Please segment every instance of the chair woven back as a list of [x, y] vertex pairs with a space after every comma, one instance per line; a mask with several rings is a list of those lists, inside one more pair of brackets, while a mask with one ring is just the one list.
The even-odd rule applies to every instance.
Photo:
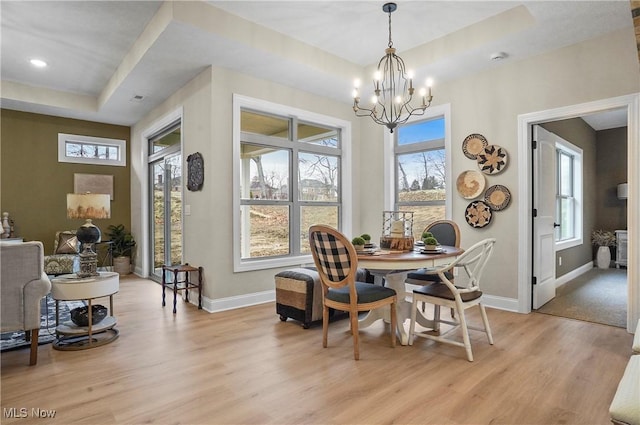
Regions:
[[342, 287], [346, 285], [351, 281], [355, 281], [355, 276], [357, 269], [357, 258], [355, 250], [348, 240], [337, 230], [329, 226], [319, 225], [315, 225], [310, 228], [309, 233], [309, 240], [312, 253], [319, 273], [325, 277], [324, 281], [328, 286], [336, 288]]
[[441, 245], [460, 247], [460, 231], [458, 225], [454, 221], [448, 220], [438, 220], [427, 225], [423, 232], [431, 232]]

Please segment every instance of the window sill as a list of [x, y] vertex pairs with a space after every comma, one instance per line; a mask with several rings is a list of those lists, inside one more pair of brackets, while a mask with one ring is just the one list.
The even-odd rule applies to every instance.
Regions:
[[583, 239], [581, 238], [573, 238], [575, 239], [566, 240], [561, 242], [557, 242], [555, 245], [556, 252], [579, 246], [583, 244]]
[[271, 259], [242, 260], [234, 264], [234, 272], [243, 272], [285, 267], [309, 265], [313, 265], [313, 259], [311, 255], [302, 255], [294, 257], [270, 258]]

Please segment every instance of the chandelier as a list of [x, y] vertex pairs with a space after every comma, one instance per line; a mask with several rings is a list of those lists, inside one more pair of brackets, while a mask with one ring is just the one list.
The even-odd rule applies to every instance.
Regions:
[[392, 134], [398, 125], [406, 122], [411, 116], [424, 114], [425, 110], [430, 106], [432, 100], [431, 87], [432, 83], [431, 79], [427, 80], [427, 89], [421, 88], [419, 92], [421, 99], [421, 104], [414, 108], [411, 103], [415, 90], [413, 86], [413, 74], [406, 70], [404, 62], [395, 52], [391, 35], [391, 15], [397, 8], [396, 3], [385, 3], [381, 9], [389, 15], [389, 37], [388, 46], [385, 50], [385, 55], [380, 59], [373, 79], [374, 93], [371, 99], [371, 108], [363, 107], [360, 103], [359, 80], [356, 80], [353, 95], [354, 100], [353, 109], [358, 117], [370, 116], [376, 123], [387, 126]]

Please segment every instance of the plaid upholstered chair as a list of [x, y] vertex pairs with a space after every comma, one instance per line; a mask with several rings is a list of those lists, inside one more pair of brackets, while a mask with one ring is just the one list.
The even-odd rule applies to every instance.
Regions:
[[359, 360], [359, 345], [358, 312], [371, 310], [389, 306], [391, 321], [390, 325], [391, 341], [392, 348], [396, 343], [396, 294], [394, 290], [386, 287], [356, 281], [357, 267], [357, 255], [355, 249], [348, 239], [337, 230], [331, 227], [322, 225], [314, 225], [309, 228], [309, 241], [315, 264], [319, 274], [322, 285], [323, 301], [323, 347], [327, 348], [328, 336], [329, 314], [330, 308], [349, 312], [351, 329], [354, 347], [354, 359]]

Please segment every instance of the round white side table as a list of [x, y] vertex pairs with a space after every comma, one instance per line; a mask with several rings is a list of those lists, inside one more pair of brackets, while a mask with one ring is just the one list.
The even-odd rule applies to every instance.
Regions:
[[[62, 275], [51, 279], [52, 286], [51, 291], [52, 296], [56, 301], [56, 331], [57, 337], [53, 344], [54, 349], [61, 350], [80, 350], [94, 348], [111, 342], [118, 337], [119, 331], [115, 329], [116, 321], [113, 311], [113, 295], [119, 291], [119, 274], [114, 272], [99, 272], [98, 276], [80, 278], [75, 274]], [[59, 301], [86, 300], [89, 312], [92, 311], [93, 299], [109, 297], [109, 315], [97, 324], [92, 324], [92, 315], [88, 314], [89, 326], [78, 326], [70, 321], [59, 323]]]

